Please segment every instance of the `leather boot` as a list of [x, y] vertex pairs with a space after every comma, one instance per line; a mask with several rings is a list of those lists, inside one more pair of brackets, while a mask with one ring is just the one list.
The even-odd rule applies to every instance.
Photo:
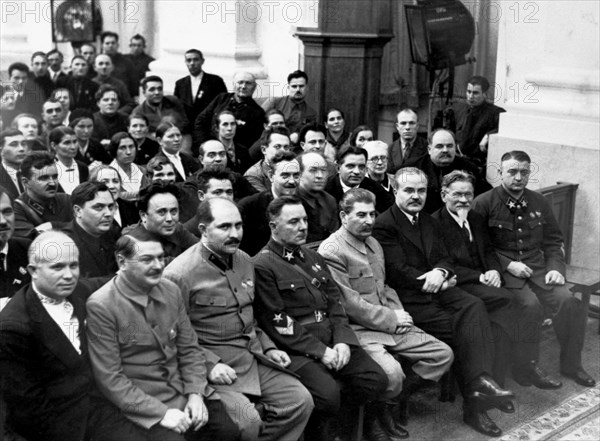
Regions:
[[393, 410], [395, 406], [395, 403], [378, 403], [374, 405], [379, 419], [384, 429], [390, 437], [395, 438], [408, 438], [409, 434], [407, 430], [394, 418]]
[[365, 412], [365, 437], [370, 441], [392, 441], [388, 435], [381, 421], [378, 417], [377, 413], [378, 411], [377, 404], [371, 404], [366, 405]]

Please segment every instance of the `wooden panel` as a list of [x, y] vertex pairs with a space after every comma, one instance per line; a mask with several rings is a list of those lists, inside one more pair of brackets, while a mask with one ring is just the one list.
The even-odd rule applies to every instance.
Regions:
[[566, 263], [570, 263], [571, 259], [573, 230], [574, 218], [577, 184], [558, 182], [556, 185], [539, 189], [538, 192], [544, 195], [551, 205], [554, 215], [562, 232], [564, 241], [565, 257]]

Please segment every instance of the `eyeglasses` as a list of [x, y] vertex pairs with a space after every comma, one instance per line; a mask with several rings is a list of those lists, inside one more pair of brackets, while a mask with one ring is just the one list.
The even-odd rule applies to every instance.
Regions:
[[383, 156], [376, 156], [369, 159], [369, 162], [377, 163], [380, 162], [387, 162], [388, 158], [389, 157], [385, 156], [381, 155]]

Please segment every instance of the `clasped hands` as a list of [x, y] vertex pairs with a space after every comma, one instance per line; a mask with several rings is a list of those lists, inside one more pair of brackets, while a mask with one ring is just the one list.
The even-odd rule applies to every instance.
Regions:
[[338, 371], [348, 364], [350, 357], [350, 349], [348, 345], [344, 343], [338, 343], [331, 348], [327, 347], [324, 354], [321, 359], [321, 361], [327, 368], [331, 370]]
[[181, 434], [187, 432], [191, 427], [195, 431], [199, 430], [202, 427], [208, 422], [208, 411], [201, 396], [197, 394], [189, 394], [188, 401], [183, 411], [175, 408], [168, 409], [159, 424], [163, 427], [174, 431]]
[[456, 286], [456, 275], [446, 280], [445, 274], [442, 270], [437, 268], [421, 275], [417, 280], [424, 280], [424, 284], [420, 290], [426, 293], [436, 293]]

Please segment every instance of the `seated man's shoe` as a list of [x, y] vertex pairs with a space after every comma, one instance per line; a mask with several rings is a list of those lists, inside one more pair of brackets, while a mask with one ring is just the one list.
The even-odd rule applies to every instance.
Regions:
[[393, 409], [395, 407], [393, 403], [378, 403], [376, 406], [377, 418], [379, 419], [382, 426], [388, 435], [392, 438], [408, 438], [409, 434], [407, 430], [394, 418]]
[[481, 405], [488, 405], [494, 407], [496, 407], [514, 399], [514, 394], [512, 391], [503, 389], [490, 377], [486, 375], [481, 375], [469, 383], [467, 390], [467, 398], [476, 401]]
[[566, 377], [573, 379], [577, 383], [583, 386], [588, 387], [592, 387], [596, 385], [596, 381], [586, 372], [581, 368], [580, 368], [574, 372], [567, 372], [561, 371], [561, 374]]
[[563, 385], [560, 381], [553, 379], [540, 367], [539, 367], [535, 361], [530, 361], [530, 362], [513, 368], [513, 377], [516, 382], [522, 386], [529, 386], [533, 385], [541, 389], [558, 389]]
[[373, 415], [365, 419], [365, 429], [364, 429], [366, 437], [369, 441], [392, 441], [388, 435], [379, 419]]
[[464, 422], [475, 430], [487, 436], [494, 437], [498, 437], [502, 435], [502, 431], [487, 414], [484, 410], [479, 410], [473, 406], [469, 410], [465, 409], [463, 417]]
[[501, 412], [511, 414], [515, 412], [515, 408], [513, 402], [511, 401], [505, 401], [501, 403], [498, 403], [495, 407], [501, 411]]

